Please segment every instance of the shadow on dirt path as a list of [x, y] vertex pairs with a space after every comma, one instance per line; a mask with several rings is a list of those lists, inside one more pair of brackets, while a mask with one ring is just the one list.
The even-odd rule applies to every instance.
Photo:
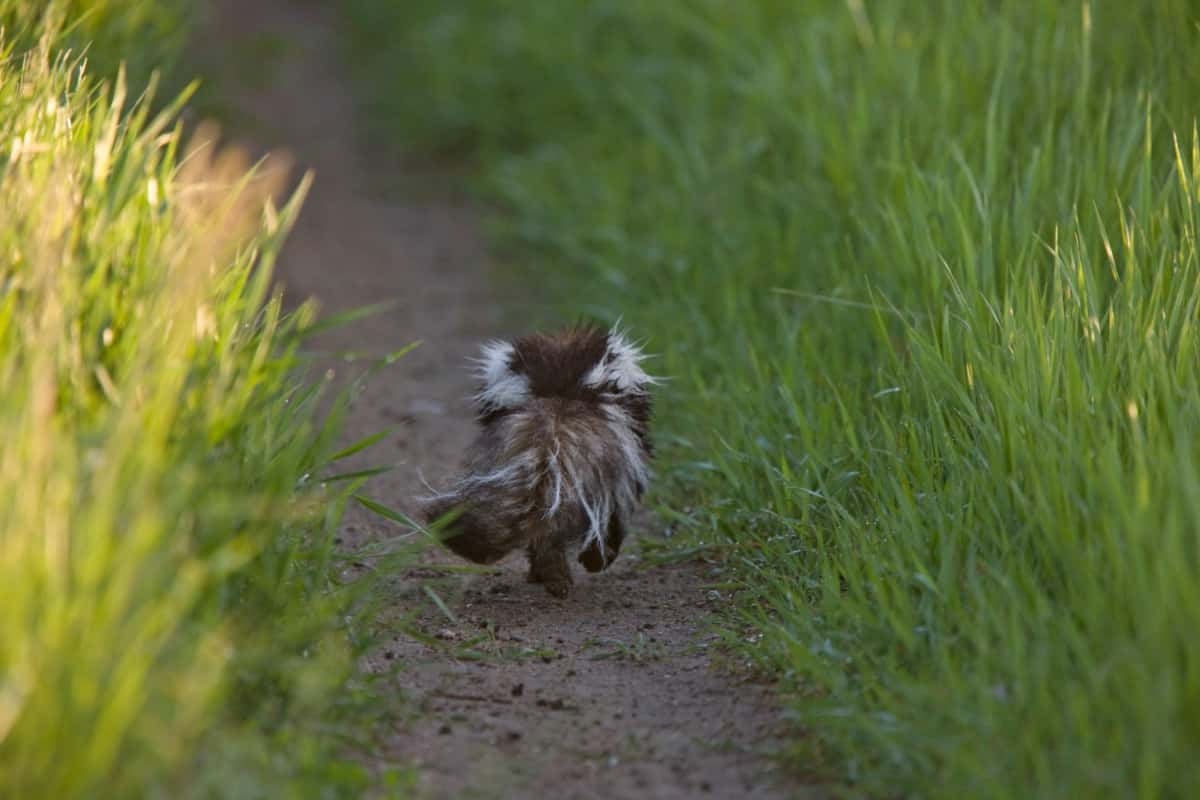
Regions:
[[[575, 599], [561, 603], [523, 580], [524, 564], [517, 558], [486, 574], [447, 577], [425, 565], [389, 579], [396, 617], [416, 612], [425, 641], [398, 636], [371, 659], [370, 669], [390, 676], [376, 684], [403, 694], [411, 710], [379, 748], [390, 760], [419, 766], [422, 794], [433, 797], [669, 798], [810, 796], [814, 790], [778, 780], [768, 756], [782, 727], [767, 688], [715, 668], [703, 624], [709, 609], [724, 599], [704, 585], [713, 566], [695, 565], [643, 569], [636, 550], [600, 577], [579, 574]], [[331, 352], [351, 350], [378, 356], [421, 338], [423, 345], [369, 383], [354, 402], [346, 436], [350, 441], [392, 427], [398, 432], [370, 453], [367, 462], [394, 462], [396, 469], [371, 481], [370, 494], [399, 509], [411, 509], [425, 479], [437, 484], [457, 462], [472, 432], [466, 357], [515, 316], [511, 304], [497, 303], [475, 212], [436, 174], [390, 176], [387, 198], [374, 191], [378, 170], [360, 150], [348, 80], [338, 60], [337, 19], [318, 4], [283, 0], [221, 0], [214, 5], [211, 45], [202, 56], [220, 66], [222, 96], [243, 134], [268, 147], [283, 147], [318, 175], [314, 189], [280, 263], [280, 277], [293, 297], [316, 296], [327, 314], [391, 300], [396, 309], [326, 334], [316, 345]], [[341, 533], [347, 542], [379, 540], [402, 532], [377, 517], [352, 510]], [[417, 578], [439, 577], [435, 589], [445, 608], [429, 603]], [[458, 563], [450, 556], [430, 552], [425, 562]], [[419, 192], [394, 191], [411, 183]]]

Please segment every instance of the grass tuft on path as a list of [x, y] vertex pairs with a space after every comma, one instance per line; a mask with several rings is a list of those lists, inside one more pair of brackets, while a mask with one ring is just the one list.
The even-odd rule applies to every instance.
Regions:
[[564, 315], [621, 316], [661, 354], [654, 369], [671, 378], [662, 395], [659, 499], [673, 528], [700, 542], [729, 544], [744, 593], [733, 627], [749, 622], [758, 633], [736, 646], [787, 681], [793, 718], [816, 735], [796, 738], [791, 762], [868, 793], [948, 797], [1173, 797], [1200, 785], [1200, 647], [1200, 421], [1198, 351], [1200, 192], [1200, 18], [1193, 4], [1174, 0], [968, 3], [908, 0], [495, 2], [347, 2], [348, 48], [362, 75], [364, 103], [380, 139], [479, 154], [484, 186], [507, 213], [495, 222], [510, 258], [554, 292]]

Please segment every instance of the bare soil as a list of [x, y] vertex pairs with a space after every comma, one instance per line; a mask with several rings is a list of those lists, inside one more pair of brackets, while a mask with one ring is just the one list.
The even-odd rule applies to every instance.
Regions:
[[[395, 635], [366, 667], [387, 677], [375, 684], [404, 696], [408, 710], [379, 748], [390, 762], [418, 765], [423, 797], [671, 798], [816, 796], [816, 791], [778, 774], [769, 756], [785, 729], [769, 688], [722, 663], [706, 625], [708, 614], [726, 598], [707, 586], [718, 568], [701, 563], [649, 568], [633, 546], [612, 569], [595, 577], [579, 571], [574, 599], [560, 602], [524, 580], [524, 560], [515, 556], [498, 569], [446, 576], [437, 564], [461, 565], [451, 554], [431, 550], [419, 565], [389, 579], [389, 609], [381, 626], [403, 618], [424, 637]], [[281, 261], [280, 277], [292, 298], [316, 296], [327, 314], [394, 300], [392, 310], [325, 333], [315, 345], [329, 353], [325, 362], [353, 375], [366, 361], [420, 339], [421, 346], [367, 383], [355, 397], [346, 432], [348, 442], [391, 427], [397, 431], [360, 461], [395, 463], [395, 470], [371, 480], [369, 494], [400, 510], [412, 511], [426, 480], [437, 485], [453, 470], [473, 432], [467, 359], [485, 338], [510, 333], [523, 308], [492, 277], [475, 210], [443, 168], [379, 162], [363, 149], [334, 15], [319, 4], [282, 0], [220, 0], [213, 5], [212, 46], [201, 55], [217, 67], [220, 95], [241, 136], [293, 153], [301, 167], [316, 170], [316, 184]], [[403, 534], [404, 529], [357, 508], [349, 511], [341, 535], [348, 544], [379, 541]], [[331, 354], [358, 352], [365, 360], [348, 362]], [[654, 520], [646, 517], [641, 536], [653, 536]], [[443, 603], [431, 602], [427, 586]]]

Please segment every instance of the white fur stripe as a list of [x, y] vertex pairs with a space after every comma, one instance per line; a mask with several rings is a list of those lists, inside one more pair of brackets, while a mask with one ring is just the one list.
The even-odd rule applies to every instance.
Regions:
[[484, 408], [516, 409], [528, 402], [531, 396], [531, 389], [527, 378], [523, 375], [513, 372], [510, 366], [510, 362], [515, 350], [511, 343], [502, 341], [493, 341], [484, 346], [477, 361], [477, 373], [484, 386], [474, 399]]
[[640, 363], [646, 357], [636, 345], [631, 342], [619, 328], [615, 327], [609, 331], [606, 358], [590, 370], [582, 380], [584, 386], [596, 387], [611, 383], [620, 391], [645, 392], [646, 386], [658, 383], [656, 379], [650, 376], [641, 368]]

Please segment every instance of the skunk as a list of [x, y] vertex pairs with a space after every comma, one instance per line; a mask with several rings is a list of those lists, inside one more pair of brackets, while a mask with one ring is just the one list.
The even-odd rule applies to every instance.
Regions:
[[590, 573], [604, 570], [616, 558], [635, 509], [647, 487], [652, 446], [649, 436], [651, 409], [650, 387], [658, 382], [641, 369], [642, 353], [620, 330], [587, 326], [487, 343], [477, 361], [480, 389], [475, 397], [479, 432], [468, 453], [465, 470], [448, 491], [429, 498], [423, 513], [427, 522], [445, 520], [444, 543], [460, 557], [490, 565], [521, 546], [528, 550], [529, 582], [540, 583], [555, 597], [569, 597], [573, 583], [567, 553], [578, 548], [578, 560]]

